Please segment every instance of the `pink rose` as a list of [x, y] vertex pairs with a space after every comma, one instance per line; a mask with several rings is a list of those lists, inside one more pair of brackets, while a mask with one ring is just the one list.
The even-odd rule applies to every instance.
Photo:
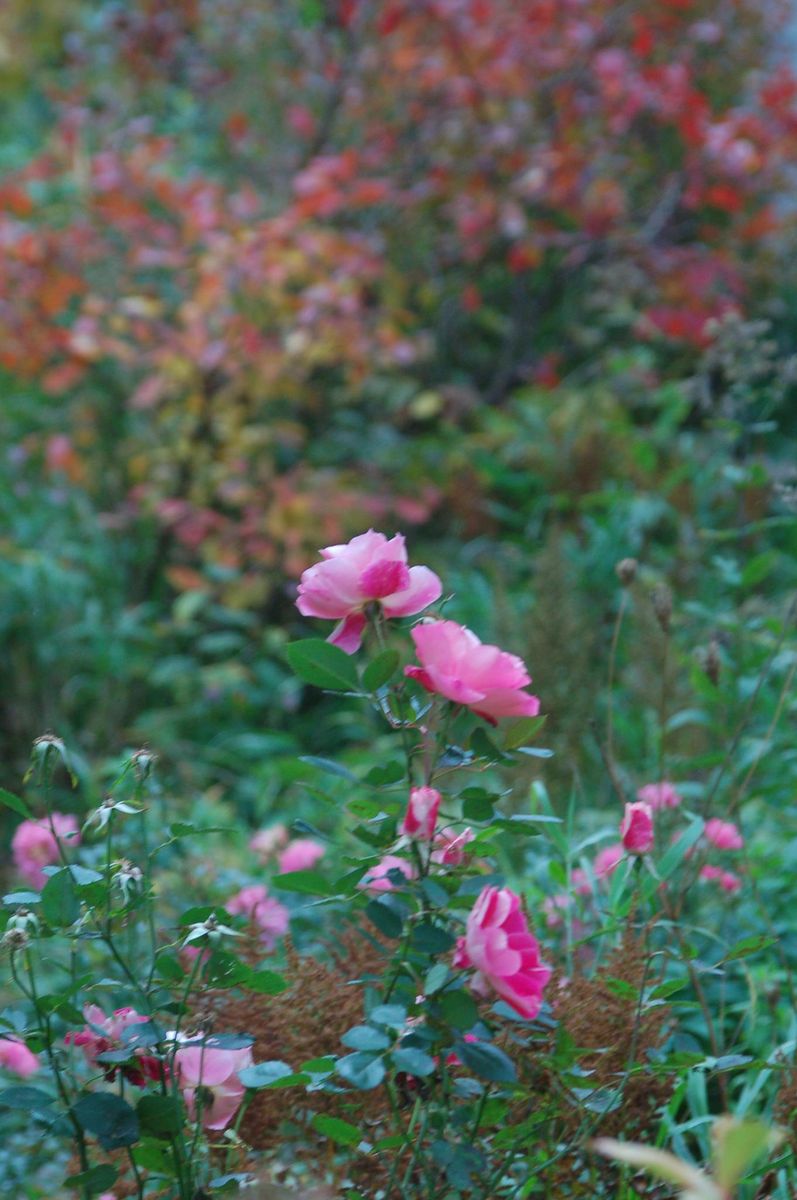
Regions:
[[121, 1036], [129, 1026], [148, 1022], [149, 1018], [130, 1007], [117, 1008], [109, 1018], [98, 1005], [84, 1005], [83, 1014], [87, 1024], [82, 1030], [66, 1033], [64, 1040], [65, 1044], [80, 1046], [90, 1067], [101, 1066], [104, 1070], [106, 1079], [113, 1080], [119, 1068], [125, 1077], [136, 1086], [144, 1087], [147, 1079], [160, 1079], [162, 1070], [160, 1062], [153, 1056], [139, 1053], [133, 1048], [129, 1049], [131, 1062], [122, 1065], [98, 1063], [98, 1056], [109, 1051], [116, 1051], [125, 1047]]
[[205, 1128], [219, 1130], [226, 1128], [236, 1114], [245, 1093], [245, 1088], [238, 1077], [238, 1072], [253, 1064], [251, 1047], [230, 1050], [199, 1045], [182, 1047], [175, 1055], [175, 1068], [191, 1120], [196, 1119], [196, 1093], [198, 1088], [202, 1089], [201, 1121]]
[[249, 840], [249, 847], [258, 857], [263, 865], [267, 862], [280, 850], [287, 844], [289, 836], [287, 828], [281, 824], [277, 824], [259, 831]]
[[740, 831], [735, 824], [723, 821], [717, 818], [711, 818], [705, 823], [704, 834], [707, 840], [718, 849], [725, 850], [738, 850], [743, 848], [744, 841]]
[[543, 991], [551, 975], [551, 970], [540, 961], [538, 943], [530, 932], [517, 895], [509, 889], [489, 886], [482, 890], [468, 917], [465, 936], [459, 941], [454, 960], [455, 966], [472, 966], [478, 971], [474, 983], [478, 989], [488, 983], [518, 1014], [529, 1019], [535, 1018], [541, 1007]]
[[370, 869], [358, 884], [358, 888], [368, 890], [372, 892], [382, 892], [394, 890], [394, 884], [388, 877], [388, 872], [395, 870], [403, 874], [406, 879], [410, 880], [415, 877], [415, 871], [411, 863], [405, 859], [392, 855], [387, 855], [380, 862]]
[[457, 834], [448, 828], [440, 830], [434, 838], [434, 848], [431, 855], [431, 860], [436, 863], [447, 866], [460, 866], [464, 861], [467, 854], [467, 846], [474, 840], [475, 835], [470, 827], [466, 827]]
[[282, 873], [311, 869], [325, 854], [325, 847], [320, 843], [310, 838], [294, 839], [278, 857], [278, 869]]
[[38, 1072], [41, 1064], [37, 1055], [32, 1052], [23, 1041], [12, 1037], [2, 1036], [0, 1040], [0, 1066], [23, 1079], [27, 1079]]
[[262, 941], [267, 949], [272, 949], [278, 939], [288, 931], [290, 916], [288, 909], [277, 900], [269, 895], [265, 885], [251, 885], [243, 888], [225, 903], [225, 910], [232, 915], [242, 915], [247, 917], [249, 921], [259, 929]]
[[704, 880], [717, 882], [722, 889], [731, 894], [735, 893], [741, 888], [742, 882], [741, 878], [732, 872], [728, 871], [716, 866], [706, 865], [699, 871], [699, 877]]
[[431, 787], [417, 787], [411, 789], [406, 813], [401, 828], [401, 833], [420, 840], [431, 841], [434, 837], [438, 813], [442, 797], [439, 791]]
[[298, 589], [297, 607], [303, 615], [339, 621], [329, 640], [351, 655], [359, 648], [366, 621], [364, 611], [369, 604], [378, 601], [387, 618], [416, 614], [438, 599], [442, 592], [442, 583], [431, 570], [423, 566], [408, 568], [404, 536], [399, 534], [389, 540], [382, 534], [370, 530], [344, 545], [331, 546], [320, 551], [323, 560], [304, 571]]
[[654, 834], [652, 812], [650, 805], [644, 802], [626, 803], [624, 817], [620, 827], [620, 833], [624, 849], [630, 853], [637, 854], [646, 854], [653, 848], [654, 840]]
[[80, 841], [77, 819], [70, 814], [52, 812], [52, 828], [49, 819], [37, 820], [28, 819], [18, 825], [12, 840], [12, 853], [17, 870], [30, 885], [37, 889], [43, 888], [47, 880], [41, 868], [58, 862], [60, 856], [57, 842], [53, 830], [59, 839], [68, 841], [70, 845], [78, 845]]
[[653, 812], [662, 809], [678, 807], [682, 803], [682, 798], [673, 785], [667, 781], [648, 784], [640, 788], [637, 792], [637, 800], [648, 804]]
[[622, 843], [614, 843], [604, 848], [596, 854], [593, 865], [593, 872], [597, 880], [610, 877], [616, 869], [624, 856], [625, 850]]
[[415, 679], [428, 690], [467, 707], [493, 724], [501, 717], [536, 715], [539, 711], [539, 698], [521, 690], [532, 682], [521, 659], [492, 645], [484, 644], [468, 629], [452, 621], [441, 620], [417, 624], [411, 632], [421, 666], [405, 666], [405, 675]]

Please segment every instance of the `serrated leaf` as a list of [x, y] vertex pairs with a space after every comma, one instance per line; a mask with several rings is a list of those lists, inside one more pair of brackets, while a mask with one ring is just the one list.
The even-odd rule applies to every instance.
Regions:
[[368, 664], [363, 672], [362, 681], [364, 689], [369, 692], [375, 692], [387, 683], [396, 671], [400, 661], [399, 652], [393, 649], [385, 649], [373, 661]]
[[455, 1052], [462, 1062], [477, 1075], [492, 1082], [515, 1082], [516, 1073], [514, 1065], [505, 1053], [493, 1044], [485, 1042], [470, 1042], [462, 1041], [457, 1043]]
[[179, 1105], [174, 1097], [162, 1095], [146, 1095], [141, 1098], [136, 1106], [136, 1110], [142, 1130], [157, 1137], [167, 1138], [172, 1134], [178, 1133], [181, 1129], [183, 1124], [183, 1115]]
[[385, 1076], [385, 1067], [381, 1058], [362, 1052], [357, 1052], [339, 1059], [336, 1065], [336, 1071], [342, 1078], [360, 1090], [372, 1090], [381, 1084]]
[[93, 1166], [86, 1171], [67, 1178], [64, 1182], [65, 1187], [74, 1189], [82, 1193], [88, 1191], [90, 1195], [98, 1195], [109, 1190], [118, 1179], [118, 1169], [111, 1164], [104, 1163]]
[[357, 1146], [362, 1140], [362, 1134], [356, 1127], [341, 1119], [323, 1114], [316, 1114], [313, 1118], [311, 1124], [319, 1132], [337, 1144], [348, 1146]]
[[95, 1092], [83, 1096], [72, 1106], [72, 1112], [82, 1128], [96, 1136], [103, 1149], [110, 1150], [132, 1145], [138, 1140], [140, 1131], [139, 1121], [134, 1109], [117, 1094], [109, 1092]]
[[384, 900], [375, 899], [370, 901], [365, 908], [365, 914], [375, 927], [387, 938], [396, 939], [401, 936], [403, 925], [402, 917]]
[[304, 894], [327, 896], [333, 895], [334, 891], [329, 881], [319, 872], [308, 870], [284, 873], [274, 876], [272, 882], [274, 886], [282, 890]]
[[430, 1075], [436, 1070], [435, 1060], [425, 1052], [414, 1047], [399, 1047], [390, 1055], [397, 1070], [402, 1071], [414, 1076], [423, 1077]]
[[293, 1069], [286, 1063], [279, 1060], [272, 1060], [241, 1069], [238, 1073], [239, 1080], [246, 1088], [259, 1089], [272, 1086], [281, 1080], [294, 1075]]
[[81, 912], [75, 883], [68, 869], [61, 869], [49, 878], [41, 894], [42, 913], [50, 925], [67, 926], [73, 924]]
[[374, 1007], [368, 1014], [368, 1020], [395, 1029], [402, 1029], [407, 1019], [407, 1011], [403, 1006], [395, 1004], [381, 1004]]
[[324, 689], [338, 691], [358, 691], [359, 687], [355, 665], [351, 657], [339, 648], [321, 639], [312, 638], [288, 644], [285, 649], [286, 657], [293, 671], [304, 681]]
[[351, 1049], [361, 1051], [380, 1051], [388, 1048], [392, 1040], [380, 1030], [368, 1025], [359, 1025], [348, 1030], [342, 1035], [341, 1040], [344, 1045]]
[[0, 1091], [0, 1106], [12, 1108], [29, 1109], [33, 1110], [47, 1107], [55, 1103], [55, 1098], [42, 1090], [28, 1085], [19, 1085], [6, 1088]]

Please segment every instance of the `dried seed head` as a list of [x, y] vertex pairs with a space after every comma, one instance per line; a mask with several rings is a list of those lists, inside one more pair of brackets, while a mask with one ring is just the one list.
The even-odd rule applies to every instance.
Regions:
[[25, 930], [17, 928], [8, 928], [2, 938], [2, 945], [7, 948], [13, 953], [23, 950], [29, 944], [30, 938], [28, 934]]
[[628, 557], [619, 561], [615, 566], [615, 570], [620, 582], [623, 587], [629, 587], [634, 581], [636, 577], [638, 569], [638, 563], [636, 559]]
[[135, 776], [138, 782], [142, 782], [149, 776], [153, 769], [157, 757], [144, 747], [136, 751], [132, 756], [131, 761], [133, 765]]
[[651, 601], [654, 613], [661, 629], [665, 634], [669, 632], [673, 608], [672, 594], [668, 586], [662, 583], [655, 586], [651, 593]]

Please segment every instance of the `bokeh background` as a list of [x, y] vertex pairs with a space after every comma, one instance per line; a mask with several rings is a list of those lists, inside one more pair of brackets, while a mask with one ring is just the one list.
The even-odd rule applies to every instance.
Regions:
[[[282, 810], [298, 751], [358, 750], [352, 716], [299, 689], [281, 650], [307, 627], [293, 608], [296, 578], [321, 547], [370, 527], [407, 533], [414, 559], [437, 568], [457, 595], [456, 617], [527, 657], [558, 751], [545, 770], [551, 788], [577, 780], [596, 804], [608, 787], [589, 725], [607, 707], [606, 662], [618, 600], [617, 560], [638, 558], [635, 631], [618, 651], [615, 727], [642, 780], [657, 751], [652, 724], [638, 717], [662, 684], [650, 591], [671, 588], [681, 654], [696, 683], [709, 660], [724, 665], [727, 708], [702, 717], [693, 694], [671, 697], [671, 752], [700, 756], [705, 727], [745, 702], [745, 684], [768, 655], [795, 580], [794, 183], [797, 116], [791, 5], [767, 0], [340, 0], [5, 0], [0, 16], [0, 783], [17, 787], [34, 737], [51, 728], [68, 741], [80, 770], [147, 743], [182, 794], [228, 804], [252, 827]], [[794, 753], [785, 743], [771, 785], [797, 775]]]

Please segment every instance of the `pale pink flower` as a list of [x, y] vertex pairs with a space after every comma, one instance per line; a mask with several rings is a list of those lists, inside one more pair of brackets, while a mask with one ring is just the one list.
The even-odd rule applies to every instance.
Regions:
[[648, 804], [652, 811], [678, 807], [682, 802], [682, 798], [672, 783], [665, 781], [650, 783], [638, 789], [637, 794], [637, 800]]
[[269, 894], [265, 885], [250, 885], [243, 888], [225, 903], [225, 910], [232, 915], [243, 915], [259, 929], [262, 941], [268, 949], [272, 949], [278, 939], [288, 931], [290, 916], [288, 909]]
[[443, 591], [441, 581], [429, 568], [422, 566], [408, 567], [404, 536], [399, 534], [389, 540], [382, 534], [370, 530], [345, 544], [328, 547], [320, 551], [323, 560], [304, 571], [298, 589], [297, 607], [303, 615], [339, 621], [328, 640], [348, 653], [353, 653], [359, 648], [366, 621], [364, 611], [372, 602], [379, 602], [386, 617], [398, 617], [416, 614], [438, 599]]
[[0, 1066], [21, 1078], [26, 1079], [37, 1073], [41, 1066], [38, 1056], [31, 1051], [23, 1041], [12, 1037], [2, 1036], [0, 1040]]
[[207, 1129], [221, 1130], [227, 1127], [239, 1108], [246, 1089], [238, 1077], [239, 1072], [253, 1064], [251, 1048], [225, 1049], [199, 1045], [180, 1047], [175, 1056], [175, 1070], [191, 1120], [196, 1119], [196, 1093], [198, 1088], [202, 1089], [201, 1123]]
[[646, 854], [653, 848], [654, 840], [654, 832], [652, 812], [649, 804], [641, 802], [626, 803], [624, 817], [620, 827], [620, 833], [624, 849], [630, 853], [637, 854]]
[[249, 847], [258, 857], [264, 865], [280, 850], [284, 848], [288, 841], [289, 835], [287, 828], [280, 823], [258, 831], [249, 842]]
[[593, 865], [593, 872], [597, 880], [607, 878], [613, 874], [624, 856], [625, 852], [622, 842], [609, 845], [597, 853]]
[[325, 854], [325, 847], [317, 841], [309, 838], [300, 838], [292, 841], [278, 856], [278, 864], [279, 872], [284, 873], [311, 869]]
[[529, 930], [519, 897], [509, 889], [489, 886], [482, 890], [468, 917], [465, 936], [459, 939], [454, 959], [454, 966], [476, 968], [477, 975], [473, 983], [478, 988], [487, 984], [520, 1015], [529, 1019], [536, 1017], [541, 1007], [543, 991], [551, 975], [551, 970], [540, 961], [538, 943]]
[[388, 877], [388, 872], [393, 870], [398, 871], [407, 879], [411, 881], [415, 876], [415, 871], [411, 863], [405, 859], [394, 855], [387, 855], [379, 863], [372, 867], [358, 883], [358, 888], [374, 892], [384, 892], [394, 890], [394, 884]]
[[426, 841], [431, 841], [434, 837], [438, 813], [442, 797], [439, 791], [431, 787], [416, 787], [411, 789], [407, 809], [400, 830], [405, 835]]
[[72, 815], [52, 812], [52, 829], [48, 817], [42, 820], [26, 819], [17, 826], [12, 841], [12, 853], [17, 870], [33, 888], [43, 889], [48, 877], [42, 873], [42, 868], [58, 862], [60, 856], [57, 842], [53, 829], [59, 839], [66, 841], [68, 845], [78, 845], [80, 841], [77, 819]]
[[492, 645], [482, 643], [472, 631], [452, 621], [421, 622], [410, 631], [422, 666], [405, 666], [405, 675], [415, 679], [430, 692], [441, 695], [457, 704], [467, 707], [493, 724], [501, 717], [535, 716], [539, 711], [539, 698], [522, 690], [532, 681], [521, 659]]
[[704, 834], [707, 840], [718, 849], [725, 850], [738, 850], [743, 848], [744, 841], [740, 831], [735, 824], [723, 821], [717, 818], [711, 818], [705, 823]]
[[728, 871], [716, 866], [706, 865], [699, 871], [699, 877], [704, 880], [717, 882], [722, 889], [730, 894], [737, 892], [742, 886], [742, 882], [741, 878], [732, 872]]
[[572, 898], [566, 893], [560, 893], [552, 896], [546, 896], [543, 901], [543, 910], [546, 916], [546, 923], [549, 928], [556, 928], [562, 926], [564, 922], [563, 914], [570, 906], [572, 902]]
[[471, 827], [466, 827], [457, 833], [446, 827], [437, 833], [434, 839], [434, 848], [431, 854], [431, 860], [438, 864], [448, 866], [458, 866], [463, 863], [468, 853], [467, 847], [476, 837]]

